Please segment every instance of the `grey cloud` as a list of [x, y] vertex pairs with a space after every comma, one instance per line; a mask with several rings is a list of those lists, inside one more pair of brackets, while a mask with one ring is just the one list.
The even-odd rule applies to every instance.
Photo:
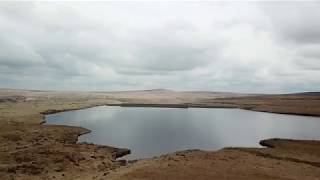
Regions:
[[21, 68], [27, 66], [31, 66], [37, 64], [42, 63], [42, 59], [41, 58], [32, 48], [33, 47], [28, 47], [28, 45], [23, 43], [18, 40], [0, 37], [0, 65], [19, 67]]
[[319, 21], [320, 17], [320, 2], [312, 1], [306, 2], [285, 2], [263, 3], [262, 6], [265, 11], [272, 19], [273, 26], [274, 30], [278, 32], [281, 38], [284, 38], [285, 40], [292, 41], [298, 44], [300, 43], [307, 44], [320, 43], [320, 25]]
[[313, 45], [304, 46], [299, 48], [300, 49], [301, 55], [302, 56], [306, 58], [320, 59], [320, 42], [319, 44]]
[[169, 47], [160, 47], [146, 48], [139, 52], [138, 58], [146, 59], [143, 66], [148, 69], [152, 70], [169, 71], [173, 71], [190, 70], [196, 67], [206, 65], [209, 59], [206, 55], [206, 51], [202, 49], [198, 49], [190, 47], [173, 47], [167, 46]]
[[197, 3], [160, 3], [152, 4], [139, 2], [129, 3], [111, 3], [107, 2], [91, 3], [47, 3], [43, 2], [25, 3], [6, 3], [0, 2], [0, 87], [55, 89], [108, 90], [116, 90], [166, 88], [185, 90], [205, 90], [263, 92], [281, 92], [305, 90], [315, 90], [319, 89], [320, 82], [317, 77], [319, 64], [320, 40], [319, 3], [211, 3], [207, 2]]
[[118, 67], [114, 70], [118, 73], [124, 75], [133, 75], [138, 76], [155, 75], [162, 75], [169, 74], [172, 72], [170, 71], [160, 71], [152, 70], [137, 68], [124, 68]]
[[309, 70], [320, 71], [320, 59], [315, 59], [313, 60], [307, 59], [308, 60], [304, 59], [300, 59], [302, 58], [298, 59], [297, 64], [299, 67], [304, 69], [305, 70]]

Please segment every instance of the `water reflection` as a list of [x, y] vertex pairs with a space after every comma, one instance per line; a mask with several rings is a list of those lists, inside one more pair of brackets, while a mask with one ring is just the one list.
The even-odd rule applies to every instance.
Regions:
[[108, 107], [104, 106], [87, 109], [53, 114], [46, 117], [47, 122], [53, 124], [59, 124], [81, 126], [92, 130], [92, 133], [81, 136], [78, 140], [100, 144], [104, 144], [112, 146], [128, 148], [132, 150], [132, 154], [127, 159], [145, 158], [180, 150], [191, 149], [199, 149], [214, 150], [229, 146], [243, 146], [258, 147], [259, 140], [273, 137], [301, 139], [320, 139], [320, 118], [300, 116], [275, 114], [249, 111], [234, 109], [219, 109], [191, 108], [187, 109], [165, 108], [153, 108], [131, 107], [124, 108], [118, 107]]

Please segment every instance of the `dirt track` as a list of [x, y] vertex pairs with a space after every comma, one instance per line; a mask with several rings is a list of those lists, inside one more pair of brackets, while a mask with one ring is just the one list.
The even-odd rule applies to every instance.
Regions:
[[81, 134], [89, 131], [84, 128], [46, 125], [41, 124], [45, 114], [74, 109], [78, 109], [101, 105], [116, 105], [127, 104], [163, 106], [167, 104], [171, 106], [204, 107], [235, 107], [254, 110], [272, 112], [311, 115], [320, 115], [320, 97], [318, 93], [287, 95], [257, 96], [243, 97], [248, 95], [228, 93], [194, 92], [178, 92], [161, 90], [151, 91], [117, 92], [55, 92], [8, 90], [0, 90], [0, 179], [107, 179], [171, 179], [319, 179], [320, 175], [320, 142], [308, 141], [274, 140], [264, 141], [263, 144], [273, 148], [258, 149], [254, 148], [229, 148], [214, 152], [200, 151], [185, 151], [147, 160], [143, 160], [136, 163], [121, 167], [126, 163], [114, 159], [128, 152], [128, 150], [90, 144], [76, 144], [77, 137]]

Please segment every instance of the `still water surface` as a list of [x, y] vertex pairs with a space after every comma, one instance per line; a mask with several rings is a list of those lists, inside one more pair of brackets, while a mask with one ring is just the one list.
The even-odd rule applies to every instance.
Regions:
[[176, 108], [156, 108], [102, 106], [80, 110], [59, 113], [46, 116], [46, 120], [48, 124], [55, 124], [79, 126], [92, 130], [91, 133], [79, 137], [79, 142], [89, 142], [131, 149], [132, 154], [125, 158], [132, 159], [146, 158], [186, 149], [193, 149], [216, 150], [228, 146], [255, 147], [259, 147], [259, 140], [270, 138], [276, 138], [313, 139], [320, 140], [320, 118], [313, 117], [275, 114], [242, 110], [238, 109], [217, 109], [195, 108], [182, 109]]

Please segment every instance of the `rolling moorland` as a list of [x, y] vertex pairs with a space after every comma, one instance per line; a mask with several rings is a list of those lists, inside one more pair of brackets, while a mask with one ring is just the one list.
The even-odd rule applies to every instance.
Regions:
[[186, 108], [190, 107], [211, 108], [237, 108], [256, 111], [314, 116], [320, 116], [320, 93], [314, 92], [306, 93], [265, 95], [261, 94], [246, 94], [215, 92], [179, 92], [167, 90], [156, 90], [109, 92], [41, 91], [0, 89], [0, 179], [7, 179], [216, 179], [318, 179], [320, 175], [320, 142], [308, 140], [296, 140], [274, 139], [263, 140], [259, 143], [267, 148], [225, 148], [218, 151], [187, 150], [148, 159], [129, 162], [116, 159], [130, 153], [130, 149], [121, 149], [114, 147], [84, 143], [77, 143], [78, 136], [91, 131], [85, 128], [56, 125], [43, 125], [45, 115], [58, 112], [85, 108], [103, 105], [124, 106], [148, 106]]

